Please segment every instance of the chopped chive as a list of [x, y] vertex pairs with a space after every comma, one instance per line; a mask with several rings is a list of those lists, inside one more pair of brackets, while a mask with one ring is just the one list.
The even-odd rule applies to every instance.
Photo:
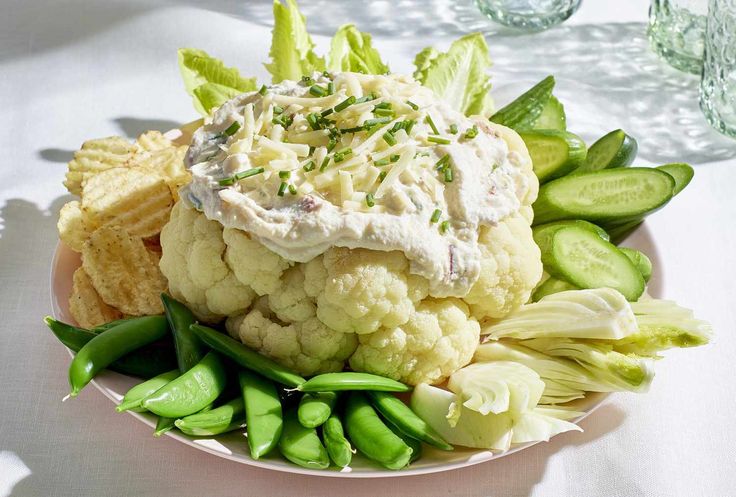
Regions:
[[392, 108], [392, 104], [389, 102], [382, 102], [380, 103], [379, 103], [374, 106], [374, 110], [377, 109], [390, 109]]
[[358, 126], [356, 127], [339, 129], [343, 133], [355, 133], [363, 131], [365, 131], [365, 127], [363, 126]]
[[441, 216], [442, 211], [439, 209], [435, 209], [433, 212], [431, 217], [430, 220], [431, 223], [435, 223], [438, 222]]
[[306, 172], [309, 172], [315, 169], [316, 165], [314, 161], [312, 160], [311, 159], [308, 163], [303, 166], [303, 170]]
[[281, 125], [282, 127], [287, 128], [292, 124], [293, 120], [293, 116], [288, 116], [284, 114], [280, 114], [272, 119], [272, 123], [275, 124]]
[[452, 142], [448, 139], [440, 136], [430, 135], [427, 137], [427, 141], [439, 144], [449, 144]]
[[337, 163], [344, 161], [345, 157], [345, 155], [339, 152], [334, 154], [334, 162]]
[[355, 103], [356, 101], [356, 97], [352, 96], [350, 96], [335, 106], [334, 109], [336, 112], [340, 112], [344, 110]]
[[395, 114], [393, 110], [391, 109], [379, 108], [381, 109], [376, 109], [373, 111], [374, 115], [383, 117], [384, 116], [393, 117]]
[[474, 125], [473, 127], [466, 130], [465, 135], [466, 139], [471, 139], [475, 138], [478, 134], [479, 130], [478, 130], [477, 126]]
[[397, 162], [400, 158], [401, 157], [400, 154], [392, 154], [390, 157], [390, 162], [395, 163], [393, 162]]
[[283, 171], [279, 171], [278, 174], [279, 178], [284, 179], [289, 179], [291, 175], [291, 172], [287, 170]]
[[389, 123], [392, 119], [389, 117], [379, 117], [377, 118], [369, 119], [364, 122], [363, 125], [366, 128], [370, 128], [377, 125]]
[[383, 134], [383, 139], [387, 144], [391, 146], [396, 145], [397, 141], [394, 135], [389, 131], [387, 131], [387, 132]]
[[425, 122], [430, 126], [432, 130], [435, 135], [438, 135], [439, 133], [438, 129], [429, 114], [426, 115]]
[[457, 124], [453, 124], [455, 123], [451, 124], [449, 128], [449, 132], [452, 134], [457, 134], [458, 132], [458, 128]]
[[316, 131], [317, 130], [321, 129], [321, 127], [319, 121], [319, 115], [316, 113], [311, 113], [307, 115], [307, 121], [312, 129]]
[[334, 82], [330, 81], [327, 86], [327, 93], [330, 95], [334, 94], [335, 90], [335, 87]]
[[404, 128], [408, 136], [410, 134], [413, 127], [416, 123], [416, 121], [414, 120], [407, 120], [403, 122], [405, 123]]
[[449, 183], [453, 181], [453, 169], [449, 167], [448, 167], [444, 169], [444, 181]]
[[228, 136], [232, 136], [233, 135], [240, 129], [241, 125], [236, 121], [235, 120], [226, 130], [225, 128], [224, 134]]
[[321, 114], [322, 117], [325, 117], [333, 113], [334, 111], [334, 109], [333, 108], [329, 108], [322, 111]]
[[239, 180], [247, 178], [264, 172], [264, 168], [262, 167], [258, 167], [256, 168], [252, 168], [248, 170], [240, 172], [235, 174], [234, 177], [235, 180]]
[[334, 126], [334, 122], [327, 120], [323, 121], [330, 124], [329, 125], [328, 131], [331, 138], [335, 138], [340, 136], [341, 135], [341, 131], [335, 127]]
[[227, 178], [220, 179], [217, 183], [221, 186], [230, 186], [234, 184], [236, 180], [232, 177], [225, 177]]
[[337, 141], [333, 138], [335, 137], [331, 137], [328, 143], [327, 147], [327, 151], [330, 152], [334, 149], [337, 143]]
[[283, 182], [282, 182], [281, 183], [278, 190], [277, 195], [281, 197], [285, 195], [284, 194], [288, 186], [287, 183]]
[[365, 199], [366, 204], [368, 207], [372, 207], [375, 205], [375, 201], [374, 196], [372, 193], [367, 193]]
[[379, 182], [383, 182], [387, 174], [387, 171], [383, 170], [379, 175]]
[[295, 185], [291, 184], [289, 184], [288, 187], [288, 189], [291, 195], [296, 195], [297, 193], [297, 189]]
[[375, 97], [371, 94], [364, 96], [356, 99], [355, 103], [357, 104], [367, 102], [375, 99]]
[[450, 226], [450, 222], [446, 220], [441, 223], [439, 228], [441, 233], [443, 233], [443, 234], [448, 230]]
[[315, 147], [313, 146], [309, 146], [309, 154], [310, 156], [314, 154], [315, 150]]
[[266, 95], [267, 91], [267, 88], [265, 84], [263, 85], [262, 85], [258, 92], [259, 94], [263, 96]]
[[309, 93], [317, 97], [321, 97], [326, 96], [327, 92], [326, 88], [323, 87], [318, 85], [312, 85], [309, 90]]
[[406, 102], [407, 106], [408, 105], [415, 111], [419, 109], [419, 106], [412, 102], [408, 100]]
[[331, 78], [331, 76], [329, 72], [325, 70], [325, 71], [322, 72], [322, 74], [324, 77]]
[[323, 160], [320, 166], [319, 171], [322, 172], [326, 169], [329, 163], [330, 159], [329, 155], [328, 157], [327, 155]]
[[440, 171], [444, 171], [444, 170], [449, 164], [450, 157], [449, 154], [446, 154], [435, 163], [435, 168]]
[[377, 167], [381, 167], [385, 166], [389, 164], [389, 158], [385, 158], [387, 157], [374, 161], [374, 165]]
[[284, 112], [284, 111], [283, 107], [279, 106], [274, 106], [273, 109], [274, 114], [280, 114]]
[[314, 81], [311, 76], [310, 76], [304, 75], [306, 76], [302, 76], [302, 82], [306, 85], [304, 86], [309, 86], [314, 84]]

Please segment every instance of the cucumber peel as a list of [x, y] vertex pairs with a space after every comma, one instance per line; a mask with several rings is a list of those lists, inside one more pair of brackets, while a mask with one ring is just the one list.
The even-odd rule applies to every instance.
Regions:
[[566, 116], [563, 104], [552, 94], [549, 99], [542, 109], [541, 113], [533, 125], [533, 129], [548, 129], [562, 131], [566, 131]]
[[541, 183], [563, 176], [577, 169], [584, 161], [587, 153], [585, 143], [576, 135], [565, 131], [547, 130], [527, 130], [519, 133], [526, 145], [531, 157], [534, 171]]
[[530, 128], [542, 113], [544, 107], [550, 99], [555, 83], [554, 77], [550, 75], [546, 77], [513, 101], [495, 113], [490, 119], [493, 122], [515, 129]]
[[679, 194], [683, 189], [689, 185], [694, 175], [694, 171], [692, 167], [685, 163], [671, 163], [669, 164], [665, 164], [657, 167], [657, 169], [665, 172], [671, 175], [675, 182], [674, 195]]
[[536, 288], [533, 293], [531, 298], [532, 302], [536, 302], [540, 300], [545, 296], [564, 291], [573, 290], [578, 290], [578, 287], [566, 281], [557, 278], [553, 276], [551, 276]]
[[637, 154], [638, 149], [638, 145], [635, 139], [619, 128], [605, 135], [598, 140], [590, 147], [586, 160], [580, 167], [578, 172], [587, 172], [629, 166], [634, 160]]
[[624, 247], [619, 247], [619, 250], [626, 255], [637, 268], [646, 282], [650, 281], [653, 267], [650, 259], [642, 252], [635, 249]]

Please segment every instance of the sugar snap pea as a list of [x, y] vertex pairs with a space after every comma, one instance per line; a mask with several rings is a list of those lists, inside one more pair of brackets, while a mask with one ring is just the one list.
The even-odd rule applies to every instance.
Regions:
[[252, 370], [278, 383], [293, 387], [300, 385], [306, 381], [302, 377], [272, 360], [255, 352], [239, 342], [226, 335], [211, 328], [194, 323], [190, 328], [200, 340], [213, 349], [229, 357], [242, 367]]
[[166, 294], [161, 293], [161, 298], [167, 320], [173, 336], [179, 370], [182, 374], [195, 366], [207, 353], [207, 349], [190, 329], [190, 326], [196, 322], [195, 318], [192, 312], [182, 303]]
[[159, 417], [153, 434], [157, 438], [161, 436], [169, 431], [175, 427], [176, 418]]
[[343, 426], [339, 417], [334, 412], [322, 426], [322, 433], [323, 441], [329, 455], [334, 464], [340, 467], [347, 467], [351, 462], [354, 451], [350, 443], [345, 436]]
[[415, 461], [421, 457], [422, 453], [422, 442], [408, 435], [400, 430], [397, 426], [386, 419], [384, 419], [387, 425], [391, 430], [391, 431], [402, 439], [406, 445], [410, 447], [412, 451], [410, 461], [410, 463]]
[[160, 416], [178, 418], [198, 412], [216, 399], [224, 390], [226, 383], [226, 368], [216, 352], [209, 352], [197, 365], [155, 392], [141, 402], [142, 407]]
[[366, 392], [372, 404], [383, 417], [394, 425], [401, 431], [409, 436], [427, 443], [443, 450], [453, 450], [453, 446], [449, 444], [433, 429], [423, 420], [412, 411], [411, 408], [391, 393], [371, 391], [372, 392]]
[[255, 460], [267, 454], [278, 445], [283, 430], [282, 407], [276, 386], [270, 380], [250, 371], [240, 371], [238, 375], [242, 393], [242, 402], [245, 408], [247, 436], [251, 455]]
[[411, 387], [392, 379], [367, 373], [351, 372], [340, 372], [338, 373], [327, 373], [315, 376], [311, 378], [304, 383], [297, 386], [297, 390], [304, 392], [320, 392], [354, 390], [368, 390], [402, 392], [409, 391]]
[[140, 406], [141, 401], [174, 379], [179, 376], [179, 370], [176, 369], [162, 374], [134, 386], [127, 391], [120, 403], [116, 408], [116, 412], [122, 412], [128, 410], [132, 410], [136, 412], [141, 412], [144, 410]]
[[147, 316], [132, 319], [111, 328], [93, 338], [82, 347], [72, 360], [69, 369], [69, 379], [71, 387], [71, 397], [76, 396], [94, 377], [97, 373], [125, 355], [166, 336], [169, 332], [166, 320], [163, 316]]
[[[173, 369], [177, 366], [173, 343], [170, 337], [166, 337], [127, 354], [109, 365], [107, 369], [128, 375], [148, 379]], [[88, 342], [98, 334], [110, 328], [113, 323], [120, 324], [133, 318], [115, 321], [89, 330], [70, 325], [59, 321], [48, 316], [43, 320], [55, 335], [65, 346], [76, 353]]]
[[303, 467], [313, 469], [326, 469], [330, 464], [329, 456], [318, 435], [316, 429], [303, 427], [298, 419], [296, 409], [290, 409], [285, 413], [283, 430], [278, 445], [280, 451], [285, 458], [294, 463]]
[[351, 392], [348, 397], [345, 412], [345, 426], [350, 440], [360, 452], [370, 459], [375, 461], [387, 468], [395, 470], [405, 467], [410, 461], [413, 450], [382, 421], [363, 393], [359, 392]]
[[245, 422], [245, 411], [242, 397], [238, 397], [222, 405], [211, 410], [190, 415], [175, 421], [175, 425], [179, 430], [188, 435], [195, 436], [211, 436], [235, 430], [244, 426]]
[[303, 426], [310, 428], [315, 428], [323, 424], [329, 417], [336, 404], [338, 395], [334, 392], [317, 392], [304, 394], [301, 399], [298, 408], [298, 417]]

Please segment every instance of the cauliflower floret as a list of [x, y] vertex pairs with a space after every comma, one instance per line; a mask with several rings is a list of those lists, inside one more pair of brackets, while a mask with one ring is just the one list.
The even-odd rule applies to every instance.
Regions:
[[401, 252], [381, 252], [362, 249], [332, 248], [325, 253], [321, 260], [324, 270], [312, 266], [306, 272], [306, 282], [310, 293], [315, 293], [317, 288], [321, 289], [317, 295], [317, 317], [330, 328], [347, 333], [353, 332], [361, 334], [374, 332], [382, 326], [392, 328], [406, 323], [414, 309], [414, 303], [426, 296], [428, 291], [428, 281], [418, 277], [409, 277], [407, 258]]
[[478, 344], [480, 328], [479, 323], [469, 315], [467, 306], [456, 298], [438, 299], [430, 298], [420, 303], [406, 324], [393, 328], [384, 328], [372, 334], [359, 336], [360, 344], [350, 360], [350, 366], [357, 371], [364, 371], [385, 376], [413, 385], [424, 383], [436, 384], [444, 381], [450, 374], [469, 363]]
[[225, 228], [223, 232], [223, 239], [227, 247], [225, 259], [232, 269], [240, 282], [251, 287], [259, 296], [270, 294], [278, 288], [281, 275], [289, 266], [289, 262], [270, 250], [260, 243], [250, 238], [246, 232], [231, 228]]
[[305, 265], [301, 265], [291, 268], [285, 271], [278, 287], [275, 291], [268, 296], [268, 306], [281, 321], [289, 323], [306, 321], [309, 318], [315, 315], [315, 305], [313, 301], [307, 294], [305, 287]]
[[463, 300], [469, 304], [473, 315], [480, 320], [486, 318], [501, 318], [529, 300], [530, 294], [542, 275], [542, 267], [539, 248], [533, 241], [531, 229], [527, 220], [520, 213], [508, 217], [497, 225], [492, 227], [481, 227], [479, 242], [481, 253], [481, 271], [478, 279]]
[[231, 335], [239, 337], [244, 344], [303, 375], [310, 375], [327, 372], [342, 371], [346, 359], [352, 354], [357, 345], [356, 335], [351, 333], [340, 333], [329, 328], [313, 316], [302, 322], [283, 325], [273, 321], [259, 310], [254, 310], [246, 314], [229, 318], [226, 322], [226, 327]]
[[200, 320], [208, 322], [217, 322], [225, 316], [244, 312], [250, 305], [255, 295], [253, 290], [239, 281], [223, 259], [226, 247], [222, 237], [223, 228], [218, 222], [208, 220], [204, 215], [180, 202], [172, 210], [170, 220], [163, 228], [160, 238], [163, 254], [159, 263], [161, 271], [168, 280], [170, 293], [176, 298], [185, 301]]

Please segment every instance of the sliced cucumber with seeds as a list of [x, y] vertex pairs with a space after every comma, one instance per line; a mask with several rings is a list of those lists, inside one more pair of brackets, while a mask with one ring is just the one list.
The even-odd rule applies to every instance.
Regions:
[[621, 168], [579, 174], [563, 177], [550, 182], [541, 187], [536, 201], [533, 205], [534, 211], [534, 224], [537, 225], [559, 220], [574, 219], [583, 219], [607, 227], [611, 224], [620, 224], [642, 218], [664, 206], [674, 195], [675, 180], [667, 173], [654, 168]]
[[559, 279], [553, 276], [551, 276], [535, 289], [532, 295], [532, 301], [536, 302], [548, 295], [564, 291], [580, 289], [578, 287], [564, 280]]
[[657, 167], [657, 169], [665, 172], [671, 175], [675, 181], [674, 195], [679, 194], [684, 188], [688, 186], [694, 175], [694, 170], [690, 165], [683, 163], [672, 163], [663, 165]]
[[606, 230], [610, 237], [611, 242], [617, 245], [627, 238], [628, 236], [640, 226], [644, 219], [634, 219], [634, 220], [625, 222], [621, 224], [613, 224], [606, 227]]
[[523, 131], [519, 133], [526, 145], [532, 160], [533, 170], [541, 183], [563, 176], [578, 168], [586, 158], [586, 146], [582, 139], [571, 133], [563, 131], [547, 130], [534, 130], [532, 131]]
[[638, 148], [636, 140], [621, 129], [617, 129], [605, 135], [598, 140], [589, 148], [587, 157], [583, 165], [579, 168], [578, 172], [587, 172], [629, 166], [634, 160], [637, 154]]
[[604, 229], [590, 222], [582, 220], [567, 220], [548, 223], [542, 225], [534, 226], [532, 230], [533, 232], [533, 238], [535, 242], [539, 247], [542, 252], [548, 251], [550, 246], [552, 237], [557, 230], [566, 227], [574, 226], [594, 232], [604, 240], [609, 242], [609, 235]]
[[544, 107], [550, 99], [555, 83], [554, 77], [549, 75], [516, 99], [495, 113], [490, 119], [493, 122], [515, 129], [519, 129], [530, 128], [542, 113]]
[[637, 268], [642, 275], [645, 282], [649, 281], [651, 277], [653, 267], [650, 259], [642, 252], [635, 249], [623, 247], [619, 247], [619, 250], [626, 255]]
[[566, 227], [559, 230], [553, 235], [550, 251], [542, 255], [543, 262], [549, 269], [552, 275], [569, 282], [581, 288], [593, 288], [608, 287], [618, 290], [630, 301], [636, 301], [644, 291], [645, 283], [641, 273], [628, 257], [612, 244], [600, 238], [596, 233], [577, 227]]
[[534, 123], [533, 125], [533, 129], [548, 129], [562, 131], [566, 131], [566, 116], [563, 104], [552, 94], [544, 106], [540, 115]]

